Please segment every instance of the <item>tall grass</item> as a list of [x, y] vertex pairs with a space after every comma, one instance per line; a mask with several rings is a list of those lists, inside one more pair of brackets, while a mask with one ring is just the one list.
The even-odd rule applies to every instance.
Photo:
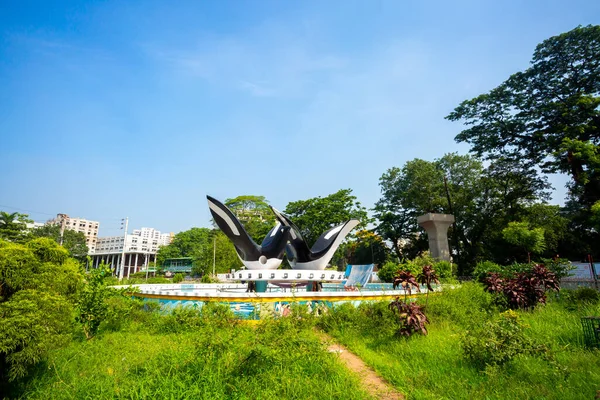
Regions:
[[113, 322], [105, 324], [100, 334], [92, 340], [75, 340], [67, 348], [51, 353], [47, 363], [40, 366], [28, 381], [20, 382], [14, 393], [27, 398], [42, 399], [104, 398], [151, 399], [159, 398], [180, 399], [285, 399], [289, 398], [308, 399], [365, 399], [370, 397], [360, 386], [357, 376], [350, 373], [337, 359], [335, 354], [329, 353], [316, 335], [310, 318], [291, 318], [266, 320], [257, 325], [251, 325], [235, 320], [227, 306], [212, 304], [200, 311], [191, 308], [177, 309], [170, 315], [137, 310], [128, 314], [128, 321], [115, 327]]
[[492, 366], [482, 369], [468, 361], [463, 352], [462, 345], [465, 335], [472, 334], [487, 321], [492, 321], [498, 314], [491, 297], [475, 283], [467, 283], [458, 288], [430, 298], [426, 312], [431, 320], [428, 336], [416, 335], [408, 339], [396, 337], [393, 331], [382, 326], [390, 321], [384, 312], [386, 304], [376, 303], [355, 309], [347, 305], [341, 306], [320, 321], [321, 327], [347, 346], [411, 399], [564, 399], [593, 398], [600, 386], [600, 352], [583, 348], [580, 319], [581, 315], [600, 314], [600, 305], [589, 305], [574, 311], [559, 299], [551, 299], [549, 304], [530, 312], [519, 312], [519, 316], [524, 325], [524, 333], [535, 342], [549, 348], [545, 357], [528, 354], [518, 355], [510, 362], [502, 366]]

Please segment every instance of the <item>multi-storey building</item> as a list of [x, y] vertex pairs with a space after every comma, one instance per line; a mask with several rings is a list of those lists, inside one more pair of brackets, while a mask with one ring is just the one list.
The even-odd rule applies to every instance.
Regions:
[[89, 250], [89, 253], [92, 254], [96, 251], [99, 226], [99, 221], [92, 221], [81, 218], [72, 218], [65, 214], [57, 214], [57, 217], [47, 222], [47, 224], [61, 225], [61, 231], [64, 231], [65, 229], [72, 230], [83, 233], [86, 238], [86, 244]]
[[128, 234], [125, 242], [123, 236], [102, 237], [98, 238], [95, 252], [92, 256], [94, 268], [103, 262], [109, 265], [116, 271], [120, 268], [122, 255], [125, 254], [124, 276], [128, 276], [132, 273], [139, 271], [143, 268], [147, 267], [148, 263], [155, 261], [158, 249], [162, 246], [170, 244], [173, 234], [162, 234], [158, 231], [152, 228], [143, 228], [134, 230], [131, 234]]

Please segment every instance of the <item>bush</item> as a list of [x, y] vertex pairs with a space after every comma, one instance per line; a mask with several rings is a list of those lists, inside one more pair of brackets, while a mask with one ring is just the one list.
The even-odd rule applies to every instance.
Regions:
[[203, 283], [217, 283], [219, 282], [218, 279], [214, 278], [210, 275], [208, 274], [204, 274], [202, 277], [200, 282]]
[[110, 293], [113, 289], [109, 288], [105, 281], [107, 277], [110, 277], [111, 272], [109, 268], [103, 264], [99, 268], [90, 270], [85, 280], [85, 283], [81, 292], [77, 309], [78, 313], [77, 317], [82, 326], [85, 335], [87, 339], [91, 339], [97, 332], [102, 322], [107, 318], [109, 310], [106, 300], [110, 295]]
[[501, 314], [495, 319], [486, 323], [482, 327], [475, 331], [469, 332], [464, 336], [462, 348], [464, 356], [475, 365], [480, 368], [491, 366], [501, 366], [511, 361], [516, 357], [522, 354], [527, 354], [534, 355], [547, 353], [547, 348], [536, 344], [525, 335], [525, 326], [520, 320], [518, 315], [513, 311], [509, 310]]
[[600, 293], [596, 290], [592, 288], [582, 287], [573, 290], [561, 290], [561, 302], [567, 310], [574, 311], [579, 310], [588, 306], [592, 306], [597, 305], [600, 301]]
[[553, 259], [542, 259], [542, 262], [556, 277], [559, 280], [570, 275], [570, 271], [574, 270], [576, 268], [566, 259], [557, 258]]
[[483, 282], [486, 277], [491, 273], [499, 273], [503, 272], [503, 267], [491, 261], [482, 261], [477, 263], [474, 269], [473, 274], [474, 279], [479, 282]]
[[46, 356], [48, 351], [62, 345], [70, 339], [73, 326], [73, 304], [81, 284], [81, 276], [79, 263], [68, 256], [68, 252], [54, 241], [47, 238], [39, 238], [22, 245], [0, 240], [0, 381], [11, 380], [25, 376], [28, 370]]
[[184, 275], [181, 273], [176, 273], [172, 279], [172, 282], [175, 283], [179, 283], [183, 281], [184, 279]]
[[377, 273], [378, 276], [381, 281], [390, 283], [393, 282], [394, 277], [399, 268], [398, 264], [395, 263], [395, 262], [389, 261], [380, 267]]
[[524, 272], [520, 272], [510, 277], [506, 278], [497, 273], [491, 273], [485, 280], [486, 290], [491, 293], [499, 295], [498, 299], [509, 308], [515, 309], [519, 308], [526, 309], [532, 309], [540, 303], [545, 304], [546, 300], [546, 290], [552, 290], [559, 291], [559, 283], [554, 274], [542, 265], [536, 265]]
[[448, 261], [438, 261], [432, 265], [434, 270], [435, 270], [439, 278], [444, 279], [452, 278], [453, 276], [453, 271], [452, 264]]

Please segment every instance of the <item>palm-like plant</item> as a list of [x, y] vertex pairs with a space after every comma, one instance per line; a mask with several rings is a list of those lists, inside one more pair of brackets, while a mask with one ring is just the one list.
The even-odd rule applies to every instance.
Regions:
[[19, 220], [20, 214], [16, 212], [10, 214], [4, 211], [0, 211], [0, 237], [5, 239], [12, 240], [16, 239], [23, 230], [25, 228], [25, 224]]
[[2, 229], [6, 229], [15, 225], [15, 221], [18, 217], [18, 213], [16, 212], [10, 214], [4, 211], [0, 211], [0, 226]]

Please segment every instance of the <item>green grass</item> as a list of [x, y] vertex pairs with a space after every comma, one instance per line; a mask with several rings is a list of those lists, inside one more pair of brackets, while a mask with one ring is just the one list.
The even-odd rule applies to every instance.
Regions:
[[328, 352], [307, 321], [289, 319], [267, 321], [255, 327], [221, 317], [211, 317], [189, 310], [170, 316], [136, 314], [131, 317], [132, 321], [114, 331], [106, 330], [91, 340], [75, 340], [66, 348], [52, 352], [46, 363], [40, 365], [29, 380], [20, 382], [14, 391], [24, 398], [41, 399], [91, 399], [114, 398], [141, 399], [149, 398], [188, 399], [218, 399], [222, 398], [245, 399], [369, 399], [369, 395], [361, 389], [356, 376], [352, 374], [337, 360], [337, 356]]
[[314, 330], [315, 323], [353, 351], [410, 399], [592, 399], [600, 388], [600, 351], [584, 349], [580, 316], [600, 314], [600, 305], [575, 301], [573, 296], [552, 297], [547, 305], [530, 312], [518, 311], [526, 336], [548, 348], [539, 354], [522, 353], [504, 365], [483, 367], [474, 364], [465, 357], [462, 346], [465, 336], [479, 331], [485, 339], [486, 332], [480, 332], [487, 322], [495, 320], [501, 312], [494, 305], [492, 297], [475, 284], [465, 284], [458, 288], [430, 297], [426, 312], [430, 319], [428, 336], [416, 335], [410, 338], [397, 337], [395, 316], [387, 309], [387, 303], [363, 303], [358, 309], [345, 303], [317, 320], [296, 310], [291, 318], [267, 319], [255, 326], [235, 320], [228, 308], [211, 303], [199, 311], [192, 309], [177, 309], [171, 314], [157, 313], [156, 304], [143, 307], [141, 301], [117, 297], [111, 299], [112, 317], [103, 323], [99, 335], [88, 342], [79, 335], [67, 347], [51, 352], [46, 361], [38, 366], [27, 379], [16, 382], [12, 388], [12, 397], [39, 399], [167, 398], [172, 399], [198, 398], [213, 399], [367, 399], [371, 396], [362, 388], [357, 376], [346, 369], [333, 354], [328, 352]]
[[320, 323], [329, 333], [352, 350], [384, 377], [411, 399], [592, 399], [600, 388], [600, 351], [584, 349], [580, 319], [582, 315], [600, 315], [600, 306], [589, 306], [576, 310], [569, 310], [559, 301], [554, 301], [532, 312], [519, 312], [527, 336], [548, 347], [551, 361], [545, 360], [537, 355], [521, 355], [502, 366], [491, 366], [481, 369], [469, 362], [463, 354], [461, 345], [463, 337], [497, 315], [490, 297], [474, 284], [467, 284], [461, 288], [430, 298], [427, 312], [431, 320], [428, 336], [416, 335], [408, 339], [396, 337], [392, 328], [381, 328], [390, 324], [390, 316], [385, 314], [385, 304], [373, 304], [353, 311], [343, 306]]

